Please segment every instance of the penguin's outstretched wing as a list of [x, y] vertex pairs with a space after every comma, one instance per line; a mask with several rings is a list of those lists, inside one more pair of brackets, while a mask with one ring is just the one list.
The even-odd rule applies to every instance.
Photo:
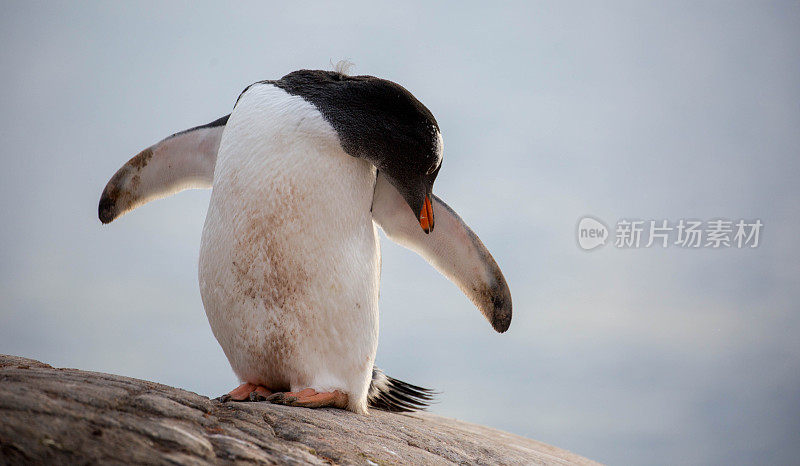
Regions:
[[386, 234], [393, 241], [418, 253], [441, 273], [458, 286], [461, 290], [479, 309], [497, 332], [505, 332], [509, 327], [512, 316], [512, 303], [509, 288], [501, 271], [492, 256], [477, 236], [447, 204], [433, 195], [433, 210], [436, 216], [436, 228], [429, 234], [425, 233], [405, 200], [386, 178], [379, 173], [376, 183], [372, 207], [373, 220]]
[[102, 223], [109, 223], [131, 210], [153, 200], [165, 197], [186, 189], [211, 187], [218, 150], [223, 131], [230, 114], [211, 123], [174, 134], [142, 151], [131, 159], [110, 179], [101, 196], [98, 211], [99, 217]]

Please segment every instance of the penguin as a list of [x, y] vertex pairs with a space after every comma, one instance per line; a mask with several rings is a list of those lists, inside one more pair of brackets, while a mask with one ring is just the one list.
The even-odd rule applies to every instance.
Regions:
[[366, 415], [369, 407], [398, 412], [424, 409], [433, 399], [434, 392], [387, 376], [374, 365], [378, 339], [380, 258], [379, 227], [389, 239], [416, 252], [462, 290], [498, 333], [506, 332], [512, 319], [512, 303], [509, 287], [497, 263], [479, 238], [442, 199], [433, 194], [433, 185], [443, 163], [443, 140], [434, 115], [402, 85], [372, 76], [352, 76], [340, 71], [298, 70], [279, 79], [256, 82], [241, 92], [230, 114], [205, 125], [179, 132], [141, 151], [116, 172], [102, 192], [97, 212], [103, 225], [148, 202], [189, 188], [213, 188], [202, 234], [198, 271], [200, 292], [210, 326], [241, 385], [218, 399], [222, 401], [265, 401], [292, 406], [341, 408]]

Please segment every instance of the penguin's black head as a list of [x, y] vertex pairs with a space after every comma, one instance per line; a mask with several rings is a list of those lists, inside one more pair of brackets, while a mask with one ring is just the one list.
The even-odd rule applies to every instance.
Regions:
[[370, 76], [348, 76], [338, 72], [314, 70], [301, 70], [288, 74], [279, 80], [270, 82], [291, 94], [299, 95], [317, 107], [322, 114], [338, 133], [343, 149], [352, 156], [368, 160], [382, 173], [403, 196], [425, 232], [431, 232], [434, 226], [431, 199], [433, 185], [442, 163], [442, 140], [437, 122], [430, 111], [407, 90], [394, 82]]

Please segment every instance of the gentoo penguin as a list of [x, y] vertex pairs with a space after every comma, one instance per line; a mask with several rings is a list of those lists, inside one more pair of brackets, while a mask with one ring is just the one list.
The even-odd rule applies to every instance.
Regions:
[[376, 225], [392, 240], [418, 253], [464, 292], [499, 333], [508, 330], [512, 314], [510, 291], [498, 265], [475, 234], [449, 206], [431, 192], [441, 167], [443, 148], [439, 127], [431, 112], [400, 84], [370, 76], [350, 76], [337, 71], [299, 70], [278, 79], [253, 83], [240, 94], [230, 115], [168, 137], [134, 156], [110, 179], [99, 201], [99, 218], [104, 224], [147, 202], [190, 188], [213, 188], [202, 236], [199, 264], [200, 292], [212, 331], [242, 384], [220, 400], [263, 400], [295, 406], [316, 407], [332, 406], [366, 414], [368, 406], [394, 411], [414, 410], [428, 405], [431, 391], [388, 377], [374, 366], [378, 337], [380, 250]]

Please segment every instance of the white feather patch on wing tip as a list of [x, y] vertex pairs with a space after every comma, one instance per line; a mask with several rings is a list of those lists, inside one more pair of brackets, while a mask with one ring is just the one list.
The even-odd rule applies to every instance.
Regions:
[[341, 59], [336, 64], [332, 64], [333, 70], [334, 71], [340, 74], [346, 75], [350, 74], [351, 69], [355, 67], [354, 63], [347, 59]]

